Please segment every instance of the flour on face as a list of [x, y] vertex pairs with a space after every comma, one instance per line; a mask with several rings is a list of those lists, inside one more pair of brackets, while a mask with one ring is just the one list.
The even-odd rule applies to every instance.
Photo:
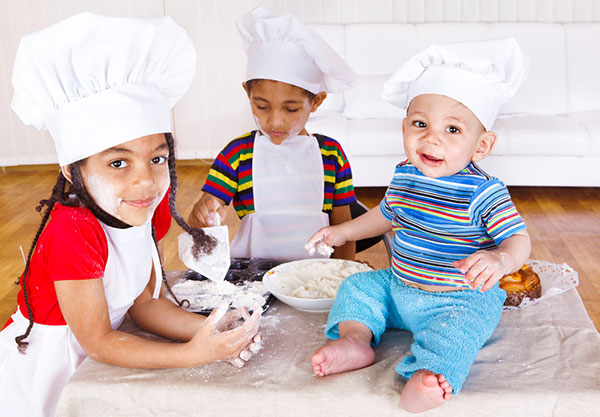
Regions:
[[86, 185], [90, 194], [97, 205], [103, 210], [109, 214], [121, 220], [125, 220], [118, 213], [120, 207], [123, 199], [117, 196], [117, 191], [114, 185], [105, 179], [100, 175], [96, 173], [93, 173], [86, 178]]

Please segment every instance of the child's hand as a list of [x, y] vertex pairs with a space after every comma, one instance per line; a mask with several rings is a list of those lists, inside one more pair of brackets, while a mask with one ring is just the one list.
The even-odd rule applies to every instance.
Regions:
[[[238, 366], [236, 359], [240, 359], [241, 354], [244, 360], [250, 359], [248, 353], [242, 354], [243, 351], [248, 352], [254, 350], [258, 351], [256, 345], [262, 338], [258, 333], [262, 309], [255, 308], [252, 315], [235, 310], [226, 314], [227, 305], [222, 305], [213, 311], [209, 317], [204, 321], [192, 339], [186, 344], [193, 366], [220, 360], [228, 360]], [[235, 322], [240, 322], [240, 317], [246, 317], [245, 321], [235, 328]], [[259, 341], [254, 340], [258, 336]]]
[[308, 251], [312, 250], [314, 253], [314, 249], [318, 246], [321, 245], [321, 246], [325, 245], [330, 247], [337, 246], [341, 246], [345, 244], [347, 240], [341, 230], [340, 226], [329, 226], [320, 229], [310, 238], [304, 248]]
[[226, 218], [226, 210], [224, 206], [224, 202], [208, 193], [204, 193], [200, 199], [195, 204], [189, 217], [189, 222], [192, 227], [205, 227], [216, 226], [216, 213], [220, 214], [219, 215], [222, 222]]
[[481, 289], [482, 293], [488, 290], [506, 274], [507, 266], [506, 257], [506, 253], [482, 250], [474, 253], [468, 257], [458, 261], [453, 262], [453, 266], [459, 269], [461, 273], [465, 274], [464, 281], [471, 289], [475, 289], [482, 285]]

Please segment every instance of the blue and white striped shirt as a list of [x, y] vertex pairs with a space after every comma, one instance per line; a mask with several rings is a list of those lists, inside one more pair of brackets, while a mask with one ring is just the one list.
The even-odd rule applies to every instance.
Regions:
[[455, 175], [438, 178], [430, 178], [424, 175], [410, 162], [406, 161], [397, 166], [393, 179], [380, 206], [381, 213], [391, 221], [395, 232], [393, 242], [394, 250], [392, 269], [395, 275], [404, 280], [427, 285], [467, 287], [463, 280], [464, 274], [452, 266], [452, 262], [462, 259], [479, 250], [494, 248], [505, 239], [526, 228], [512, 201], [505, 185], [499, 180], [488, 175], [472, 162]]

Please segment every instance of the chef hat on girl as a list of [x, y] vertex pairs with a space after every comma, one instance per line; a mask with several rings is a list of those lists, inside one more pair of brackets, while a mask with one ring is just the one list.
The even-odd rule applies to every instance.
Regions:
[[172, 131], [170, 109], [187, 92], [195, 72], [196, 53], [190, 39], [184, 30], [168, 17], [144, 19], [102, 16], [86, 12], [73, 16], [42, 30], [23, 37], [17, 50], [12, 79], [14, 90], [12, 108], [25, 124], [48, 130], [54, 140], [60, 165], [64, 166], [130, 140], [147, 135]]
[[515, 94], [527, 75], [528, 61], [515, 39], [502, 39], [499, 40], [441, 44], [433, 45], [410, 58], [384, 85], [383, 98], [402, 108], [406, 108], [414, 97], [424, 94], [435, 94], [444, 95], [459, 101], [472, 111], [487, 130], [491, 129], [502, 104]]
[[297, 86], [316, 94], [322, 91], [330, 93], [336, 93], [352, 87], [356, 79], [356, 75], [346, 63], [322, 38], [291, 15], [278, 16], [263, 7], [259, 6], [241, 17], [237, 23], [238, 28], [248, 60], [247, 65], [246, 80], [257, 79], [266, 79], [284, 82]]

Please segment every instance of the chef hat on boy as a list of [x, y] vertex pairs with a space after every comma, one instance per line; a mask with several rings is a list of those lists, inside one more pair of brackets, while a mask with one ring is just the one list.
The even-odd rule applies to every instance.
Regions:
[[237, 24], [248, 59], [247, 65], [246, 80], [257, 79], [266, 79], [284, 82], [297, 86], [316, 94], [322, 91], [330, 93], [336, 93], [352, 87], [357, 77], [352, 70], [346, 63], [322, 38], [291, 15], [278, 16], [263, 7], [259, 6], [241, 17]]
[[472, 111], [487, 130], [491, 129], [502, 104], [514, 95], [527, 76], [528, 61], [515, 39], [502, 39], [499, 40], [441, 44], [433, 45], [410, 58], [384, 85], [383, 98], [402, 108], [407, 108], [412, 99], [423, 94], [435, 94], [444, 95], [459, 101]]
[[59, 162], [63, 166], [138, 137], [171, 131], [170, 109], [187, 91], [194, 76], [196, 56], [192, 43], [185, 31], [168, 17], [144, 19], [102, 16], [86, 12], [73, 16], [42, 30], [23, 37], [17, 50], [12, 79], [14, 90], [12, 108], [26, 125], [34, 124], [38, 129], [48, 129], [55, 143]]

